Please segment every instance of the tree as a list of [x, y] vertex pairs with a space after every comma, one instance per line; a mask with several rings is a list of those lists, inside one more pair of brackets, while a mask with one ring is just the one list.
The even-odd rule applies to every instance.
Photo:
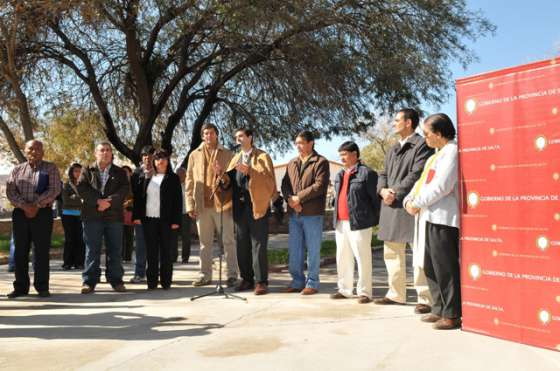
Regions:
[[371, 168], [378, 172], [384, 170], [384, 160], [389, 148], [396, 143], [398, 139], [394, 132], [392, 124], [392, 120], [390, 117], [386, 116], [374, 127], [364, 134], [364, 138], [370, 141], [371, 143], [363, 147], [360, 152], [362, 161]]
[[[327, 136], [360, 132], [366, 129], [356, 118], [368, 111], [390, 112], [400, 105], [416, 106], [421, 102], [439, 103], [446, 99], [451, 80], [447, 66], [452, 58], [467, 64], [474, 58], [463, 42], [465, 38], [474, 39], [493, 30], [493, 26], [480, 14], [467, 9], [464, 0], [427, 1], [423, 0], [402, 1], [310, 0], [273, 1], [263, 0], [59, 0], [30, 0], [25, 2], [26, 12], [34, 16], [39, 14], [48, 28], [46, 36], [37, 42], [44, 63], [53, 63], [53, 89], [76, 98], [75, 104], [93, 103], [103, 119], [104, 133], [117, 150], [136, 163], [140, 161], [140, 150], [145, 144], [159, 143], [165, 148], [184, 150], [190, 135], [189, 150], [200, 144], [200, 127], [206, 120], [213, 120], [227, 133], [240, 124], [253, 127], [264, 142], [280, 148], [285, 147], [297, 131], [306, 128]], [[174, 135], [179, 126], [181, 136]]]
[[94, 143], [104, 138], [102, 121], [98, 113], [70, 107], [60, 107], [48, 115], [48, 117], [42, 125], [41, 131], [43, 136], [45, 149], [45, 155], [48, 160], [53, 162], [61, 169], [65, 169], [75, 162], [81, 163], [84, 167], [94, 162]]
[[2, 148], [5, 152], [8, 147], [17, 162], [24, 162], [25, 158], [22, 151], [23, 143], [34, 138], [34, 133], [36, 126], [36, 121], [27, 95], [25, 91], [26, 80], [36, 61], [36, 55], [32, 41], [34, 32], [30, 29], [37, 19], [29, 14], [24, 12], [19, 1], [6, 1], [0, 11], [0, 129], [6, 140], [7, 148]]

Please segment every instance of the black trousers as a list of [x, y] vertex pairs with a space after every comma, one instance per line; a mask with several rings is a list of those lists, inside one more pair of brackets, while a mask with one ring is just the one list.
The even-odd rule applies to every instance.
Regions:
[[64, 231], [65, 241], [64, 241], [63, 264], [66, 266], [83, 267], [85, 258], [85, 244], [83, 238], [83, 231], [82, 222], [80, 216], [68, 215], [62, 215], [61, 219]]
[[188, 262], [190, 257], [191, 249], [191, 218], [186, 214], [182, 214], [182, 223], [179, 229], [172, 231], [172, 261], [176, 262], [178, 258], [178, 253], [179, 233], [181, 237], [181, 262]]
[[30, 285], [29, 270], [29, 255], [32, 242], [34, 247], [34, 279], [33, 283], [35, 288], [38, 292], [49, 290], [49, 253], [51, 245], [51, 241], [53, 224], [53, 215], [50, 207], [39, 209], [38, 213], [34, 218], [30, 219], [26, 217], [23, 210], [18, 208], [14, 209], [12, 216], [13, 229], [15, 249], [14, 255], [15, 265], [15, 281], [13, 282], [14, 290], [23, 293], [28, 293]]
[[123, 235], [122, 256], [122, 260], [125, 261], [130, 261], [132, 258], [133, 245], [134, 237], [134, 226], [130, 225], [123, 225]]
[[433, 299], [432, 313], [445, 318], [461, 318], [461, 311], [460, 275], [459, 254], [459, 232], [458, 228], [443, 225], [428, 223], [426, 227], [426, 241], [424, 269], [431, 295]]
[[246, 204], [235, 221], [236, 231], [237, 253], [238, 262], [241, 278], [246, 281], [253, 283], [263, 283], [268, 284], [268, 262], [267, 255], [268, 233], [268, 216], [255, 220], [253, 216], [252, 207]]
[[159, 218], [144, 218], [143, 222], [145, 242], [146, 242], [147, 264], [146, 276], [148, 288], [156, 288], [158, 283], [158, 275], [160, 284], [164, 288], [170, 288], [172, 281], [173, 264], [172, 259], [172, 233], [171, 224], [163, 221]]

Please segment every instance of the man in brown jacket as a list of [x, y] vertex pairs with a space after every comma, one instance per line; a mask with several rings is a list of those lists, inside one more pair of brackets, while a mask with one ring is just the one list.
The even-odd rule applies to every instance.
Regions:
[[[314, 138], [312, 133], [308, 131], [302, 131], [297, 136], [295, 142], [299, 155], [288, 163], [286, 173], [282, 181], [282, 192], [284, 197], [288, 202], [290, 216], [289, 223], [289, 270], [292, 277], [292, 281], [286, 292], [300, 292], [304, 295], [311, 295], [317, 293], [319, 288], [319, 275], [320, 253], [324, 213], [326, 204], [326, 195], [330, 178], [328, 161], [314, 150]], [[307, 260], [308, 270], [307, 280], [304, 273], [304, 265], [305, 247], [307, 247], [308, 256]]]
[[234, 241], [231, 190], [219, 185], [223, 182], [221, 171], [227, 167], [234, 154], [218, 143], [218, 128], [210, 123], [205, 123], [201, 130], [203, 143], [195, 150], [189, 156], [185, 189], [186, 209], [190, 217], [196, 221], [200, 243], [200, 270], [199, 279], [193, 282], [193, 286], [201, 286], [210, 284], [212, 279], [212, 249], [215, 232], [220, 230], [220, 214], [223, 206], [223, 230], [222, 241], [224, 249], [227, 269], [227, 287], [233, 287], [237, 282], [237, 260]]
[[254, 295], [262, 295], [267, 293], [268, 281], [268, 266], [267, 255], [269, 207], [272, 199], [277, 195], [274, 170], [272, 161], [269, 155], [253, 145], [253, 133], [251, 129], [240, 128], [235, 133], [236, 142], [241, 146], [241, 151], [234, 156], [227, 169], [226, 180], [232, 185], [233, 195], [233, 214], [236, 227], [237, 253], [240, 272], [242, 280], [236, 288], [237, 291], [243, 291], [255, 288]]

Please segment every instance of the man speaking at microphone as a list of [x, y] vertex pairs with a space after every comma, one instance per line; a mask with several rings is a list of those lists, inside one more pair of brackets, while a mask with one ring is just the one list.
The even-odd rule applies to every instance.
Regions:
[[[187, 212], [192, 219], [196, 221], [200, 244], [200, 269], [199, 278], [191, 284], [196, 287], [210, 284], [212, 279], [212, 249], [215, 232], [222, 230], [222, 239], [225, 255], [227, 271], [227, 287], [234, 287], [237, 282], [237, 260], [234, 239], [231, 194], [231, 189], [221, 185], [223, 181], [223, 171], [228, 165], [234, 154], [218, 143], [219, 130], [214, 124], [206, 123], [201, 127], [202, 139], [201, 145], [190, 154], [188, 161], [185, 191], [186, 206]], [[223, 219], [219, 215], [223, 211]], [[220, 225], [223, 220], [222, 229]]]
[[236, 142], [240, 147], [240, 152], [236, 154], [230, 162], [226, 172], [225, 182], [232, 185], [233, 193], [233, 215], [236, 227], [237, 253], [240, 272], [242, 280], [236, 288], [237, 292], [254, 289], [255, 295], [265, 295], [268, 290], [268, 266], [267, 255], [269, 207], [273, 198], [277, 194], [274, 170], [272, 160], [267, 153], [255, 147], [253, 143], [253, 133], [251, 129], [241, 128], [236, 130], [235, 135]]

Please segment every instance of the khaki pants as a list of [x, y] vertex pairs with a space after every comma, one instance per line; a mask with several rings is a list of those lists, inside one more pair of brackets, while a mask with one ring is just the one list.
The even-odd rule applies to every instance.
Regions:
[[[200, 246], [200, 276], [210, 280], [212, 279], [212, 267], [214, 239], [215, 233], [220, 233], [220, 213], [212, 208], [205, 208], [203, 212], [198, 216], [196, 222], [199, 236]], [[226, 264], [226, 278], [237, 278], [238, 272], [237, 256], [234, 235], [232, 210], [223, 211], [223, 238], [224, 252]]]
[[[385, 241], [384, 246], [384, 259], [388, 274], [388, 281], [389, 289], [385, 296], [390, 299], [397, 302], [402, 303], [406, 303], [406, 254], [405, 256], [406, 243]], [[432, 300], [426, 278], [423, 268], [415, 266], [413, 274], [413, 284], [417, 292], [419, 304], [432, 305]]]

